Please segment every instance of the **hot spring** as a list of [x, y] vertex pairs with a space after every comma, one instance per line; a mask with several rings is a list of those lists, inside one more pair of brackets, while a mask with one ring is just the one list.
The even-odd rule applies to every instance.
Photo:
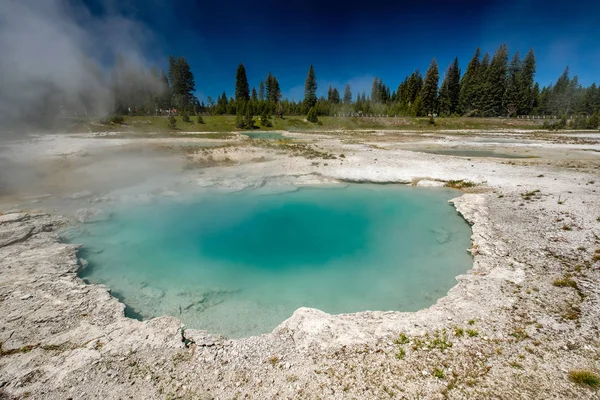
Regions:
[[470, 247], [470, 227], [446, 201], [460, 193], [449, 189], [429, 189], [387, 185], [351, 185], [343, 188], [305, 188], [292, 192], [270, 194], [248, 191], [232, 194], [206, 194], [185, 202], [170, 200], [147, 205], [125, 206], [115, 209], [109, 221], [84, 225], [84, 234], [72, 241], [84, 244], [79, 255], [90, 263], [79, 274], [88, 282], [106, 284], [115, 296], [125, 303], [127, 316], [143, 319], [174, 314], [190, 328], [201, 329], [235, 338], [269, 332], [301, 306], [312, 307], [334, 314], [374, 310], [414, 311], [432, 305], [455, 284], [455, 277], [471, 268], [472, 260], [466, 249]]

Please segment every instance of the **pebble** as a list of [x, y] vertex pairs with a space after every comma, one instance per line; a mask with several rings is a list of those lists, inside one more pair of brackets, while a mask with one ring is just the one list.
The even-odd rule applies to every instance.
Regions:
[[33, 298], [33, 295], [31, 294], [27, 294], [23, 296], [19, 299], [23, 300], [27, 300]]
[[425, 370], [423, 370], [422, 373], [423, 376], [428, 376], [429, 374], [429, 372]]

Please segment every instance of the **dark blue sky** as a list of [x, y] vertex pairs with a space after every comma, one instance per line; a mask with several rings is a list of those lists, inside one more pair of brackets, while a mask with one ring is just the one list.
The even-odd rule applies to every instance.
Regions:
[[536, 53], [538, 66], [536, 78], [542, 86], [554, 82], [568, 64], [573, 75], [577, 74], [582, 84], [600, 83], [600, 1], [515, 0], [413, 1], [365, 1], [355, 5], [349, 1], [306, 0], [244, 1], [218, 0], [204, 1], [182, 0], [85, 0], [95, 15], [118, 12], [140, 21], [153, 32], [146, 42], [147, 56], [165, 69], [167, 54], [182, 55], [190, 62], [196, 78], [197, 94], [202, 101], [209, 95], [214, 98], [224, 90], [230, 98], [233, 94], [237, 64], [244, 62], [251, 86], [257, 86], [270, 70], [278, 78], [284, 95], [297, 100], [303, 98], [303, 84], [310, 63], [314, 65], [319, 85], [319, 94], [325, 94], [330, 83], [342, 90], [345, 84], [350, 83], [354, 94], [364, 90], [368, 93], [374, 76], [379, 76], [393, 89], [416, 68], [424, 73], [433, 57], [437, 59], [442, 75], [449, 63], [458, 55], [463, 73], [476, 47], [480, 46], [484, 52], [493, 53], [502, 42], [507, 43], [511, 54], [518, 49], [523, 56], [532, 46]]

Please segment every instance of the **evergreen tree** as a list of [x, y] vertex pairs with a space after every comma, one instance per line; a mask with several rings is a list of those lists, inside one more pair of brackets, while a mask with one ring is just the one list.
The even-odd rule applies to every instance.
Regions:
[[248, 101], [250, 98], [249, 86], [246, 73], [245, 68], [241, 62], [237, 68], [236, 77], [235, 100], [238, 102], [244, 101]]
[[536, 68], [536, 61], [533, 49], [530, 49], [523, 62], [521, 76], [521, 92], [519, 95], [520, 100], [519, 103], [519, 110], [521, 114], [528, 115], [530, 114], [535, 106], [536, 96], [534, 89], [535, 84], [534, 79]]
[[251, 112], [250, 107], [246, 107], [246, 110], [244, 120], [244, 128], [247, 129], [254, 129], [255, 125], [254, 124], [254, 120]]
[[518, 115], [519, 111], [519, 106], [521, 102], [521, 97], [524, 91], [522, 87], [523, 82], [522, 77], [522, 65], [519, 52], [517, 51], [514, 55], [508, 67], [507, 84], [503, 102], [506, 111], [509, 117]]
[[478, 76], [480, 68], [480, 62], [481, 52], [480, 48], [477, 48], [474, 55], [468, 65], [465, 73], [460, 81], [460, 95], [459, 97], [460, 109], [464, 112], [468, 114], [476, 108], [475, 103], [476, 103], [475, 99], [477, 91], [478, 80]]
[[446, 115], [451, 115], [459, 112], [460, 90], [460, 70], [457, 57], [454, 61], [448, 68], [440, 90], [439, 101], [440, 113]]
[[267, 77], [265, 87], [266, 85], [266, 100], [274, 104], [276, 104], [280, 101], [281, 97], [281, 91], [277, 80], [275, 76], [274, 76], [269, 72]]
[[317, 101], [316, 90], [317, 92], [317, 82], [314, 70], [312, 64], [310, 66], [305, 83], [304, 94], [304, 101], [306, 109], [309, 109], [315, 105]]
[[227, 113], [228, 102], [227, 97], [225, 92], [223, 92], [221, 97], [219, 97], [215, 108], [215, 113], [219, 115], [222, 115]]
[[260, 101], [264, 101], [265, 99], [265, 85], [263, 81], [261, 80], [259, 85], [259, 89], [258, 98]]
[[490, 84], [487, 80], [487, 75], [489, 70], [490, 62], [490, 57], [487, 52], [483, 57], [477, 72], [476, 79], [474, 99], [473, 105], [477, 113], [475, 116], [483, 116], [486, 105], [487, 86]]
[[328, 96], [327, 100], [330, 104], [332, 101], [332, 96], [333, 90], [331, 85], [329, 85], [328, 92]]
[[173, 102], [175, 106], [182, 110], [187, 110], [191, 108], [193, 97], [193, 93], [195, 90], [195, 80], [189, 64], [184, 57], [175, 57], [171, 55], [169, 58], [169, 80], [171, 84], [171, 91], [173, 95]]
[[340, 102], [340, 96], [339, 92], [337, 88], [333, 88], [332, 94], [331, 97], [331, 102], [334, 104], [339, 104]]
[[495, 53], [485, 75], [484, 84], [484, 91], [482, 99], [482, 111], [484, 116], [497, 116], [503, 114], [503, 101], [506, 90], [507, 82], [507, 73], [508, 51], [506, 44], [502, 44]]
[[437, 109], [437, 98], [439, 78], [438, 66], [435, 57], [431, 62], [430, 66], [427, 71], [421, 90], [420, 95], [425, 113], [435, 113]]
[[257, 101], [258, 99], [257, 92], [254, 86], [252, 89], [252, 93], [251, 98], [253, 101]]
[[349, 84], [346, 84], [344, 92], [344, 101], [343, 99], [344, 104], [348, 105], [352, 103], [352, 94], [351, 89]]
[[375, 77], [372, 84], [371, 93], [371, 101], [374, 103], [378, 103], [381, 101], [380, 96], [380, 88], [379, 81], [378, 77]]
[[159, 98], [158, 104], [159, 108], [163, 110], [167, 110], [171, 108], [171, 95], [172, 97], [169, 81], [164, 71], [161, 71], [160, 85], [161, 85], [160, 89], [161, 94]]

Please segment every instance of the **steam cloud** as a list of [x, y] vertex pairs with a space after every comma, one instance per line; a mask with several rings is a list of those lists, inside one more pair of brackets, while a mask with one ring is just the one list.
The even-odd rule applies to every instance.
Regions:
[[[78, 6], [68, 0], [2, 0], [0, 4], [0, 121], [5, 127], [9, 124], [41, 124], [50, 125], [57, 117], [76, 114], [105, 114], [111, 110], [114, 104], [107, 64], [114, 64], [121, 54], [126, 60], [120, 62], [122, 72], [113, 75], [128, 76], [127, 70], [141, 69], [142, 65], [148, 65], [142, 56], [142, 45], [152, 34], [140, 23], [119, 15], [95, 17], [83, 6]], [[148, 85], [157, 85], [156, 76], [149, 74], [142, 74]]]

